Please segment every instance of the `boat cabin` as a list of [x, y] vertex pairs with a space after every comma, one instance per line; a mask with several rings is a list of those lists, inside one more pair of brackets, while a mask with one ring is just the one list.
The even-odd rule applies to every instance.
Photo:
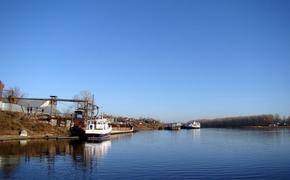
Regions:
[[84, 119], [84, 112], [80, 110], [76, 110], [75, 112], [74, 110], [74, 119], [79, 119], [77, 120]]
[[110, 128], [110, 127], [107, 120], [105, 119], [90, 119], [92, 120], [88, 120], [87, 123], [87, 130], [105, 130]]

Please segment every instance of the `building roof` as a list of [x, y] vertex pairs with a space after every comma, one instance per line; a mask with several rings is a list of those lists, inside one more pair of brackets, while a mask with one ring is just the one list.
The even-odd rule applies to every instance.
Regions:
[[[50, 106], [50, 105], [49, 101], [40, 101], [36, 100], [38, 101], [34, 100], [20, 100], [16, 103], [19, 105], [27, 107], [33, 107], [38, 108], [36, 107], [43, 108]], [[4, 104], [5, 103], [8, 103], [8, 100], [7, 99], [3, 99]]]

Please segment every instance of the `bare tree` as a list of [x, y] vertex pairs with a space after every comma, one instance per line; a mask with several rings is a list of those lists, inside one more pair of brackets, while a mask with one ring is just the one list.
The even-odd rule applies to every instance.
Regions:
[[21, 98], [25, 96], [25, 92], [24, 94], [21, 89], [18, 87], [12, 87], [7, 90], [4, 90], [3, 95], [4, 98], [8, 98], [9, 102], [11, 101], [11, 103], [16, 103], [18, 102], [17, 98]]
[[76, 100], [80, 100], [85, 101], [87, 102], [78, 102], [74, 105], [76, 105], [76, 109], [84, 110], [84, 116], [87, 117], [93, 115], [94, 115], [94, 111], [96, 108], [96, 106], [94, 104], [94, 95], [88, 90], [84, 90], [80, 92], [79, 95], [74, 96], [75, 101]]
[[[92, 92], [88, 90], [85, 90], [81, 91], [78, 95], [74, 96], [74, 99], [77, 100], [83, 100], [88, 102], [89, 103], [93, 103], [94, 99], [94, 97], [92, 93], [90, 93]], [[76, 108], [82, 108], [82, 109], [86, 108], [86, 106], [87, 104], [83, 102], [77, 102], [76, 104]]]

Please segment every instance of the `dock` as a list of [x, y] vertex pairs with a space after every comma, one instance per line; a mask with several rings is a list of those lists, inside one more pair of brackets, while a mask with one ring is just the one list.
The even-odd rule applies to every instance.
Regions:
[[120, 134], [131, 133], [135, 132], [133, 128], [132, 129], [124, 130], [113, 130], [111, 133], [111, 135]]
[[[66, 140], [64, 139], [71, 140], [77, 140], [80, 138], [77, 136], [63, 136], [47, 135], [29, 136], [20, 136], [14, 135], [16, 136], [0, 136], [0, 142], [5, 141], [22, 140], [35, 140], [39, 139], [50, 140]], [[133, 128], [129, 129], [117, 129], [112, 131], [111, 134], [111, 135], [122, 134], [131, 133], [135, 132]]]
[[77, 140], [80, 138], [76, 136], [50, 136], [44, 135], [46, 136], [28, 136], [24, 137], [20, 136], [6, 136], [0, 137], [0, 143], [1, 141], [5, 141], [22, 140], [31, 140], [44, 139], [48, 140], [50, 139], [59, 140], [66, 139], [73, 140]]

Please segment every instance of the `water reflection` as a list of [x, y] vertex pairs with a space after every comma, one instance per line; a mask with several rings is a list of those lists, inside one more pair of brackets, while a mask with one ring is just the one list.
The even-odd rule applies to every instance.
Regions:
[[111, 135], [111, 140], [114, 141], [119, 141], [119, 140], [123, 141], [127, 141], [132, 137], [134, 133], [127, 133], [125, 134], [121, 134]]
[[199, 129], [192, 129], [191, 131], [193, 140], [200, 140], [200, 134], [201, 130]]
[[15, 170], [22, 163], [29, 163], [33, 159], [39, 159], [39, 162], [47, 162], [49, 173], [53, 168], [54, 163], [55, 165], [56, 156], [58, 155], [73, 154], [73, 149], [71, 141], [39, 140], [35, 140], [31, 141], [25, 140], [20, 141], [0, 142], [0, 180], [3, 173], [3, 178], [7, 178], [11, 177]]
[[20, 140], [19, 143], [20, 141], [20, 145], [27, 145], [28, 140]]
[[0, 173], [2, 170], [4, 175], [3, 177], [5, 178], [5, 177], [7, 178], [13, 173], [17, 166], [20, 162], [20, 158], [16, 157], [10, 157], [4, 156], [0, 156], [0, 171], [1, 169]]
[[106, 141], [99, 143], [88, 143], [76, 141], [62, 140], [27, 140], [4, 142], [0, 142], [0, 179], [5, 178], [11, 178], [17, 171], [18, 167], [22, 168], [25, 164], [38, 163], [46, 167], [49, 176], [53, 175], [57, 171], [56, 165], [58, 161], [63, 160], [62, 158], [65, 158], [66, 163], [70, 164], [77, 169], [84, 171], [89, 171], [93, 169], [97, 166], [98, 161], [106, 157], [112, 145], [112, 141], [117, 141], [120, 139], [128, 139], [133, 135], [131, 134], [127, 135], [118, 135], [113, 136], [112, 140]]
[[111, 141], [104, 141], [106, 142], [96, 143], [85, 143], [84, 150], [84, 156], [86, 161], [89, 161], [95, 159], [99, 159], [103, 158], [107, 154], [109, 149], [110, 149], [111, 145]]
[[86, 143], [74, 141], [46, 141], [0, 142], [0, 179], [34, 179], [39, 176], [42, 179], [132, 179], [137, 178], [142, 179], [232, 179], [238, 178], [251, 179], [289, 179], [290, 175], [289, 171], [290, 167], [289, 151], [290, 149], [290, 129], [208, 129], [204, 128], [199, 130], [163, 131], [150, 131], [135, 133], [132, 139], [132, 134], [113, 136], [111, 140], [100, 143]]

